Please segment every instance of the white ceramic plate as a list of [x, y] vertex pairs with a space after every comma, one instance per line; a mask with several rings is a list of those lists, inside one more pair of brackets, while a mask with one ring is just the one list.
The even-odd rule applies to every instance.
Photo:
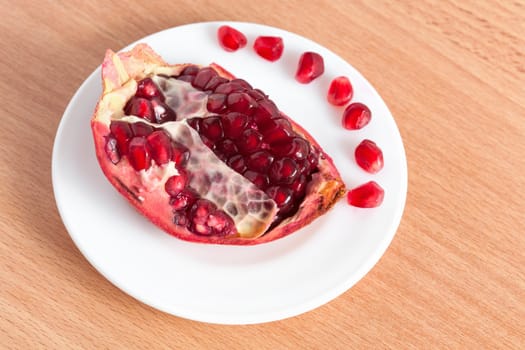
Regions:
[[[349, 206], [344, 198], [327, 214], [299, 232], [277, 241], [257, 246], [221, 246], [196, 244], [179, 240], [163, 232], [134, 210], [110, 185], [99, 168], [95, 155], [90, 126], [90, 119], [101, 90], [100, 67], [91, 74], [78, 90], [68, 105], [57, 131], [52, 158], [52, 178], [57, 206], [64, 223], [76, 245], [93, 266], [110, 281], [125, 292], [148, 305], [174, 315], [200, 321], [225, 324], [246, 324], [273, 321], [297, 315], [322, 305], [349, 289], [369, 271], [383, 254], [397, 230], [405, 204], [407, 185], [407, 169], [403, 144], [391, 113], [374, 88], [349, 64], [327, 49], [305, 38], [276, 28], [248, 23], [228, 23], [246, 34], [249, 44], [243, 49], [230, 54], [219, 47], [215, 32], [223, 22], [209, 22], [180, 26], [157, 33], [140, 40], [149, 44], [167, 61], [173, 63], [191, 62], [205, 64], [215, 62], [269, 94], [281, 109], [307, 129], [333, 158], [346, 184], [350, 188], [373, 179], [385, 189], [385, 200], [378, 209], [360, 209]], [[339, 75], [348, 75], [355, 89], [353, 101], [365, 102], [372, 111], [373, 121], [361, 131], [348, 131], [341, 127], [342, 108], [330, 107], [325, 97], [330, 80]], [[357, 166], [353, 158], [354, 148], [364, 138], [372, 139], [384, 150], [385, 168], [377, 175], [367, 174]], [[325, 74], [308, 85], [299, 84], [293, 79], [299, 56], [303, 51], [316, 51], [325, 59]], [[264, 60], [255, 54], [251, 46], [258, 35], [275, 35], [284, 38], [285, 50], [281, 59], [273, 63]]]

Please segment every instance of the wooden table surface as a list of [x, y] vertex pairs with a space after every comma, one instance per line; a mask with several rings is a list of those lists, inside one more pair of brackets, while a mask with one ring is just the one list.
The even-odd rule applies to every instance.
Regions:
[[[525, 348], [525, 0], [504, 1], [432, 1], [188, 1], [54, 1], [0, 0], [1, 65], [0, 190], [0, 348], [30, 349], [63, 348], [298, 349], [421, 348]], [[113, 286], [88, 263], [71, 240], [56, 210], [51, 181], [51, 154], [55, 133], [65, 108], [77, 88], [100, 63], [105, 48], [118, 49], [146, 35], [177, 25], [214, 20], [230, 20], [256, 22], [279, 27], [312, 39], [348, 60], [377, 88], [394, 115], [404, 141], [409, 167], [409, 190], [404, 216], [391, 246], [372, 271], [347, 292], [326, 305], [290, 319], [251, 326], [227, 326], [207, 324], [174, 317], [142, 304]]]

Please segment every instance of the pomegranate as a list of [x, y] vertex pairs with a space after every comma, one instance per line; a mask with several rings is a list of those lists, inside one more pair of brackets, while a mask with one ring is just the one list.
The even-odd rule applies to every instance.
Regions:
[[372, 208], [377, 207], [382, 204], [384, 197], [384, 190], [374, 181], [370, 181], [350, 190], [347, 195], [347, 200], [350, 205], [362, 208]]
[[333, 79], [329, 87], [327, 98], [328, 102], [336, 106], [342, 106], [349, 102], [353, 95], [353, 88], [348, 78], [344, 76], [340, 76]]
[[227, 51], [232, 52], [237, 50], [246, 46], [247, 42], [247, 39], [245, 35], [236, 29], [226, 25], [222, 25], [224, 26], [219, 27], [217, 33], [218, 39], [221, 47]]
[[357, 130], [362, 128], [366, 126], [370, 122], [371, 118], [371, 112], [367, 106], [359, 102], [355, 102], [348, 105], [345, 109], [343, 113], [342, 122], [343, 127], [349, 130]]
[[306, 52], [301, 55], [299, 61], [298, 66], [295, 77], [297, 81], [303, 84], [309, 83], [320, 76], [324, 73], [324, 61], [321, 55], [314, 52]]
[[256, 53], [267, 60], [272, 61], [277, 61], [282, 55], [284, 47], [282, 38], [278, 37], [268, 36], [259, 36], [255, 41], [253, 46]]
[[382, 150], [377, 146], [375, 142], [365, 139], [357, 146], [354, 153], [356, 162], [361, 168], [368, 172], [373, 174], [379, 172], [383, 167], [384, 163]]
[[331, 159], [305, 130], [279, 110], [266, 94], [214, 64], [204, 67], [191, 64], [168, 64], [147, 45], [139, 44], [130, 51], [117, 54], [108, 49], [102, 65], [103, 92], [91, 121], [97, 157], [102, 170], [114, 187], [140, 212], [165, 231], [181, 239], [196, 242], [220, 244], [252, 245], [271, 241], [293, 233], [330, 209], [345, 193], [344, 185]]

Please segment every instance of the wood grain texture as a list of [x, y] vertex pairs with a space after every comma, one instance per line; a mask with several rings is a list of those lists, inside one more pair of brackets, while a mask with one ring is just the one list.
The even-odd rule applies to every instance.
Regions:
[[[0, 95], [2, 99], [0, 137], [0, 196], [0, 348], [27, 349], [63, 349], [125, 348], [236, 349], [467, 348], [525, 349], [525, 1], [430, 0], [414, 1], [235, 1], [164, 1], [144, 2], [0, 0], [2, 43], [0, 47]], [[304, 35], [337, 53], [363, 73], [382, 95], [396, 119], [406, 146], [409, 170], [409, 190], [405, 214], [393, 243], [374, 269], [354, 287], [335, 300], [315, 310], [287, 320], [252, 326], [225, 326], [205, 324], [170, 316], [139, 303], [112, 285], [93, 269], [73, 244], [60, 219], [54, 203], [50, 169], [53, 139], [63, 111], [81, 82], [97, 67], [106, 48], [118, 49], [146, 35], [177, 25], [209, 20], [234, 20], [264, 23]]]

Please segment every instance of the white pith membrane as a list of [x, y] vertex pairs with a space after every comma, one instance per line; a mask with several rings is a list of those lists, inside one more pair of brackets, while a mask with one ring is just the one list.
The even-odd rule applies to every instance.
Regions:
[[[243, 238], [256, 238], [264, 234], [275, 218], [278, 209], [276, 203], [263, 191], [227, 165], [216, 156], [214, 152], [203, 143], [198, 132], [187, 124], [186, 119], [193, 117], [205, 117], [212, 114], [207, 111], [207, 94], [194, 88], [190, 83], [160, 76], [152, 76], [152, 78], [165, 97], [165, 103], [177, 113], [177, 121], [172, 121], [161, 124], [151, 123], [141, 117], [120, 115], [116, 113], [112, 116], [112, 120], [119, 120], [131, 123], [145, 123], [157, 129], [162, 129], [170, 135], [171, 139], [187, 147], [190, 151], [190, 156], [187, 163], [184, 167], [190, 175], [189, 187], [202, 198], [209, 200], [231, 217], [234, 222], [238, 235]], [[160, 190], [165, 191], [163, 187], [168, 177], [180, 175], [173, 160], [159, 166], [153, 161], [148, 169], [139, 171], [140, 176], [130, 185], [137, 194], [138, 200], [143, 200], [145, 193]]]

